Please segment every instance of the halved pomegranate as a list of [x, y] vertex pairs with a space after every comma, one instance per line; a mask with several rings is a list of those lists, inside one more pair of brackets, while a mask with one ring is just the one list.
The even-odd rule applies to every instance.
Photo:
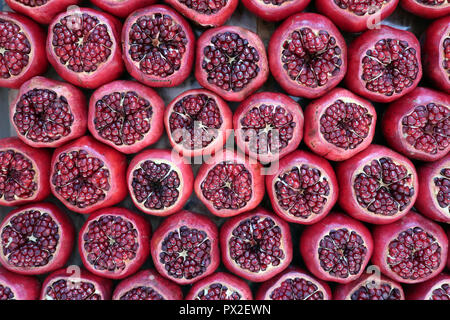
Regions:
[[120, 38], [121, 22], [114, 17], [106, 13], [89, 8], [81, 8], [77, 7], [60, 14], [55, 17], [49, 26], [46, 50], [49, 61], [61, 77], [72, 84], [85, 88], [94, 89], [119, 77], [124, 69], [123, 62], [121, 57]]
[[271, 37], [269, 45], [269, 59], [270, 69], [274, 77], [284, 90], [291, 95], [305, 97], [311, 99], [319, 97], [338, 85], [345, 75], [347, 70], [347, 48], [344, 38], [334, 24], [327, 17], [314, 13], [301, 13], [290, 16], [278, 27]]
[[292, 260], [292, 243], [290, 229], [287, 222], [262, 207], [259, 207], [254, 210], [227, 220], [222, 226], [220, 232], [220, 244], [222, 255], [222, 261], [227, 269], [236, 275], [248, 280], [255, 282], [262, 282], [267, 280], [278, 274], [287, 268]]
[[203, 89], [192, 89], [182, 93], [172, 100], [165, 109], [164, 120], [165, 127], [171, 144], [174, 149], [181, 154], [188, 157], [207, 156], [212, 154], [222, 149], [233, 129], [232, 118], [232, 112], [226, 102], [218, 95], [210, 91]]
[[278, 160], [287, 154], [298, 148], [303, 136], [303, 124], [304, 120], [301, 106], [288, 96], [281, 93], [269, 92], [260, 92], [250, 96], [240, 104], [233, 116], [233, 124], [236, 142], [238, 147], [251, 157], [265, 163]]
[[96, 139], [126, 154], [136, 153], [159, 140], [164, 130], [163, 126], [164, 102], [160, 97], [156, 91], [141, 84], [133, 81], [118, 80], [105, 85], [97, 89], [90, 97], [88, 126], [91, 133]]
[[26, 81], [45, 72], [48, 67], [48, 62], [45, 53], [45, 41], [46, 35], [39, 25], [33, 21], [19, 14], [11, 12], [0, 11], [0, 87], [4, 87], [17, 89]]
[[12, 211], [5, 217], [0, 226], [0, 262], [4, 267], [13, 272], [26, 275], [34, 275], [47, 273], [63, 267], [71, 255], [74, 241], [74, 230], [71, 220], [59, 208], [50, 203], [37, 203], [21, 207]]
[[60, 146], [85, 134], [87, 127], [87, 103], [83, 92], [74, 86], [67, 83], [41, 77], [37, 76], [24, 83], [20, 88], [19, 92], [16, 98], [10, 105], [10, 122], [14, 127], [20, 139], [27, 144], [36, 148], [55, 148]]
[[218, 94], [227, 101], [241, 101], [258, 89], [268, 80], [269, 69], [265, 47], [263, 42], [257, 34], [247, 29], [237, 26], [224, 26], [210, 29], [202, 33], [198, 40], [196, 53], [195, 76], [200, 85]]
[[125, 179], [125, 173], [127, 164], [125, 156], [117, 151], [109, 147], [98, 142], [93, 137], [85, 136], [74, 141], [55, 150], [51, 163], [50, 184], [51, 190], [54, 196], [58, 198], [66, 207], [75, 212], [87, 214], [102, 208], [112, 206], [122, 201], [126, 197], [127, 191]]
[[51, 154], [48, 150], [42, 149], [36, 149], [29, 146], [16, 137], [0, 139], [0, 206], [16, 206], [32, 202], [38, 202], [44, 200], [50, 193], [49, 178]]
[[255, 160], [250, 159], [238, 152], [226, 149], [218, 153], [206, 160], [200, 168], [195, 179], [194, 185], [194, 189], [197, 196], [210, 212], [219, 217], [230, 217], [253, 209], [259, 205], [263, 198], [264, 194], [264, 178], [262, 173], [263, 167]]
[[184, 298], [180, 287], [171, 281], [161, 276], [155, 271], [151, 269], [142, 270], [120, 282], [115, 289], [113, 295], [112, 300], [181, 300]]
[[136, 10], [156, 3], [159, 0], [91, 0], [91, 3], [105, 11], [110, 13], [118, 17], [123, 18], [127, 17], [130, 14]]
[[159, 273], [165, 277], [181, 285], [193, 283], [215, 272], [220, 262], [220, 258], [218, 234], [218, 229], [214, 222], [202, 214], [198, 214], [187, 211], [182, 211], [165, 219], [159, 226], [155, 232], [151, 240], [151, 254], [156, 268]]
[[397, 29], [383, 25], [378, 28], [367, 31], [360, 35], [350, 44], [348, 52], [348, 68], [352, 72], [348, 72], [345, 79], [346, 86], [354, 93], [374, 101], [386, 103], [397, 99], [413, 90], [418, 84], [422, 76], [422, 72], [420, 44], [414, 34], [408, 31]]
[[324, 159], [308, 152], [301, 150], [297, 150], [282, 158], [279, 163], [274, 165], [276, 171], [267, 175], [266, 180], [267, 192], [275, 212], [286, 221], [296, 223], [309, 225], [317, 222], [325, 217], [336, 203], [339, 194], [338, 181], [331, 165]]
[[342, 161], [352, 157], [366, 148], [370, 145], [374, 137], [377, 118], [377, 114], [371, 102], [355, 95], [346, 89], [336, 88], [308, 105], [305, 110], [304, 139], [307, 146], [315, 153], [329, 160], [336, 161]]
[[400, 4], [401, 4], [402, 8], [416, 15], [429, 19], [435, 19], [450, 14], [450, 2], [447, 0], [401, 0]]
[[188, 162], [182, 157], [170, 150], [160, 149], [151, 149], [143, 151], [133, 158], [127, 170], [127, 186], [131, 197], [136, 207], [143, 212], [149, 214], [157, 216], [167, 216], [181, 210], [186, 203], [192, 193], [194, 180], [192, 168]]
[[419, 193], [419, 187], [417, 173], [414, 166], [409, 159], [381, 145], [371, 145], [366, 149], [349, 159], [338, 164], [336, 168], [336, 173], [339, 184], [340, 192], [338, 203], [348, 214], [359, 220], [375, 224], [387, 224], [398, 220], [407, 214], [414, 204]]
[[440, 274], [433, 278], [422, 283], [414, 285], [408, 288], [407, 295], [408, 300], [450, 300], [450, 274]]
[[40, 283], [37, 278], [29, 276], [25, 276], [10, 272], [2, 267], [0, 267], [0, 300], [37, 300], [39, 296], [40, 290]]
[[349, 283], [361, 276], [368, 263], [373, 251], [373, 241], [371, 233], [362, 223], [343, 214], [334, 212], [330, 214], [324, 219], [317, 223], [305, 228], [300, 238], [300, 252], [304, 262], [311, 273], [322, 280], [340, 283]]
[[239, 0], [217, 0], [213, 1], [199, 0], [195, 1], [181, 0], [165, 0], [165, 1], [184, 16], [198, 24], [205, 27], [215, 27], [223, 25], [230, 17], [238, 6]]
[[195, 283], [191, 288], [185, 299], [188, 300], [252, 300], [252, 293], [247, 283], [239, 278], [227, 273], [221, 272], [217, 272]]
[[303, 11], [309, 4], [312, 0], [242, 0], [242, 2], [247, 9], [254, 14], [259, 17], [267, 21], [271, 21], [272, 22], [284, 20], [284, 19], [293, 14]]
[[391, 15], [397, 7], [399, 0], [320, 0], [316, 0], [316, 7], [318, 11], [326, 16], [334, 22], [341, 30], [351, 32], [360, 32], [369, 29], [373, 29], [378, 27], [380, 22]]
[[192, 29], [186, 20], [174, 10], [167, 6], [163, 5], [154, 5], [136, 11], [127, 18], [122, 31], [122, 41], [123, 59], [129, 74], [139, 81], [151, 87], [172, 87], [181, 84], [190, 74], [194, 58], [195, 38]]
[[61, 12], [67, 9], [70, 5], [75, 5], [81, 2], [81, 0], [5, 0], [6, 4], [15, 11], [25, 15], [31, 18], [41, 24], [49, 24], [56, 15]]
[[333, 296], [334, 300], [405, 300], [405, 297], [403, 289], [400, 284], [382, 275], [376, 275], [368, 273], [364, 273], [361, 277], [347, 284], [340, 284], [334, 289]]
[[442, 227], [411, 210], [407, 215], [395, 222], [387, 225], [376, 226], [373, 228], [374, 248], [372, 259], [372, 263], [380, 268], [381, 272], [392, 279], [399, 282], [411, 284], [423, 282], [440, 274], [445, 267], [447, 259], [448, 249], [448, 239]]
[[415, 90], [390, 104], [383, 116], [382, 129], [384, 136], [388, 143], [392, 148], [410, 158], [426, 161], [434, 161], [446, 156], [450, 150], [450, 96], [440, 92], [425, 88], [417, 87]]
[[[450, 95], [450, 16], [447, 16], [435, 21], [429, 26], [424, 35], [422, 50], [423, 50], [423, 57], [424, 71], [428, 78], [433, 82], [436, 87]], [[448, 8], [448, 12], [450, 12], [450, 2], [447, 3]]]
[[40, 297], [40, 300], [110, 300], [111, 296], [112, 286], [113, 284], [111, 280], [99, 277], [77, 266], [69, 266], [69, 267], [58, 270], [50, 274], [45, 280], [42, 286]]
[[256, 294], [255, 300], [332, 300], [332, 295], [331, 290], [328, 284], [324, 281], [317, 279], [305, 271], [297, 267], [288, 267], [285, 271], [265, 282], [261, 284]]

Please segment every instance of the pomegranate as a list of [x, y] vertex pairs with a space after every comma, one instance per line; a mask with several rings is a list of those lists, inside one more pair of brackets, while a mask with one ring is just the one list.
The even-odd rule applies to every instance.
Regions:
[[196, 53], [195, 76], [200, 85], [218, 94], [227, 101], [241, 101], [258, 89], [268, 80], [269, 68], [264, 44], [257, 34], [247, 29], [237, 26], [223, 26], [210, 29], [202, 33], [198, 40]]
[[40, 288], [40, 283], [36, 278], [28, 276], [19, 275], [15, 273], [10, 272], [6, 269], [0, 267], [0, 300], [37, 300], [39, 296]]
[[179, 14], [169, 7], [162, 5], [154, 5], [136, 11], [127, 18], [122, 31], [122, 39], [123, 59], [129, 74], [139, 81], [151, 87], [171, 87], [180, 85], [189, 75], [191, 71], [194, 57], [195, 38], [192, 29], [186, 20]]
[[359, 32], [379, 27], [379, 23], [393, 13], [397, 6], [399, 0], [365, 0], [361, 1], [357, 0], [316, 0], [316, 9], [333, 21], [341, 30], [351, 32]]
[[58, 270], [50, 274], [43, 283], [40, 298], [42, 300], [111, 300], [112, 282], [111, 280], [99, 277], [77, 266], [69, 266], [69, 267]]
[[[424, 35], [423, 46], [423, 57], [424, 71], [427, 76], [433, 83], [436, 87], [450, 95], [450, 16], [447, 16], [435, 21], [429, 26]], [[450, 1], [447, 5], [448, 12], [450, 12]]]
[[422, 76], [422, 67], [420, 57], [420, 46], [416, 37], [410, 32], [382, 25], [378, 28], [367, 31], [356, 38], [349, 46], [348, 69], [353, 71], [348, 73], [345, 79], [345, 83], [348, 89], [357, 94], [373, 101], [386, 103], [397, 99], [413, 90], [418, 84]]
[[289, 97], [281, 93], [271, 92], [260, 92], [250, 96], [240, 104], [233, 116], [233, 125], [235, 132], [235, 137], [238, 147], [251, 157], [265, 163], [278, 160], [287, 154], [298, 148], [303, 136], [303, 124], [304, 120], [301, 106]]
[[278, 274], [287, 268], [291, 262], [292, 258], [292, 243], [290, 230], [287, 222], [263, 208], [259, 207], [249, 212], [235, 217], [225, 221], [220, 230], [220, 244], [222, 255], [222, 260], [226, 268], [233, 273], [245, 279], [255, 282], [263, 282]]
[[0, 87], [4, 87], [17, 89], [26, 81], [37, 75], [44, 73], [48, 67], [48, 62], [45, 53], [45, 34], [41, 27], [33, 21], [19, 14], [11, 12], [0, 11]]
[[17, 12], [25, 15], [31, 18], [37, 22], [41, 24], [49, 24], [56, 15], [61, 12], [65, 10], [70, 6], [79, 4], [82, 1], [78, 0], [5, 0], [6, 4], [12, 9]]
[[450, 300], [450, 275], [446, 274], [440, 274], [435, 277], [420, 284], [412, 285], [408, 288], [407, 295], [408, 300]]
[[50, 203], [37, 203], [21, 207], [10, 212], [1, 223], [0, 228], [0, 241], [1, 246], [0, 257], [0, 263], [9, 270], [18, 274], [31, 275], [44, 274], [62, 267], [68, 260], [72, 252], [74, 237], [74, 228], [69, 218], [57, 207]]
[[164, 117], [164, 122], [169, 139], [173, 149], [185, 156], [191, 157], [202, 156], [208, 156], [222, 149], [232, 131], [232, 112], [227, 104], [221, 97], [210, 91], [203, 89], [193, 89], [182, 93], [172, 100], [165, 110]]
[[80, 87], [94, 89], [119, 77], [124, 69], [120, 47], [120, 36], [121, 24], [119, 20], [106, 13], [89, 8], [76, 8], [60, 14], [55, 17], [49, 26], [46, 49], [48, 59], [59, 75], [67, 81]]
[[435, 19], [450, 14], [450, 2], [447, 0], [400, 0], [400, 3], [403, 9], [421, 17], [429, 19]]
[[301, 150], [297, 150], [282, 158], [276, 166], [277, 170], [266, 176], [266, 185], [268, 194], [274, 210], [280, 217], [289, 222], [304, 224], [312, 224], [317, 222], [324, 218], [329, 212], [337, 201], [339, 192], [336, 176], [330, 164], [324, 159], [308, 152]]
[[218, 0], [212, 1], [200, 0], [196, 1], [180, 0], [165, 0], [165, 1], [184, 16], [190, 19], [200, 26], [209, 27], [215, 27], [223, 25], [230, 17], [238, 6], [239, 0]]
[[38, 202], [43, 200], [50, 194], [49, 179], [50, 165], [51, 155], [49, 151], [36, 149], [29, 146], [16, 137], [5, 138], [0, 139], [0, 206], [16, 206], [32, 202]]
[[373, 230], [374, 246], [374, 250], [372, 258], [372, 263], [380, 268], [381, 272], [392, 279], [399, 282], [409, 284], [423, 282], [432, 278], [440, 274], [446, 265], [448, 249], [448, 239], [443, 229], [437, 224], [415, 212], [411, 211], [408, 214], [396, 222], [386, 225], [375, 226]]
[[343, 79], [347, 69], [347, 48], [344, 38], [334, 24], [327, 17], [314, 13], [299, 13], [289, 17], [278, 27], [271, 37], [268, 50], [270, 69], [274, 77], [284, 90], [291, 95], [305, 97], [311, 99], [316, 98], [326, 93], [337, 85]]
[[227, 273], [221, 272], [217, 272], [195, 283], [190, 290], [186, 297], [186, 300], [252, 300], [252, 293], [247, 283], [239, 278]]
[[21, 87], [16, 99], [10, 104], [10, 121], [22, 141], [35, 148], [55, 148], [60, 146], [85, 134], [87, 127], [87, 106], [86, 99], [82, 91], [70, 84], [38, 76], [24, 83]]
[[450, 150], [450, 96], [430, 89], [418, 87], [416, 89], [390, 104], [383, 116], [382, 129], [385, 138], [391, 147], [401, 153], [410, 158], [426, 161], [435, 161], [447, 155]]
[[186, 203], [192, 193], [194, 180], [193, 172], [191, 167], [187, 161], [176, 153], [170, 150], [158, 149], [150, 149], [142, 152], [133, 158], [127, 170], [127, 183], [128, 189], [135, 206], [145, 213], [157, 216], [167, 216], [173, 213], [180, 211]]
[[369, 230], [359, 221], [340, 213], [335, 212], [330, 214], [324, 219], [317, 223], [305, 228], [300, 238], [300, 253], [309, 271], [317, 277], [326, 281], [331, 281], [339, 283], [349, 283], [361, 276], [370, 259], [373, 249], [373, 240]]
[[125, 180], [125, 172], [127, 164], [125, 156], [117, 151], [96, 141], [93, 137], [85, 136], [74, 141], [55, 150], [51, 163], [50, 184], [51, 190], [54, 196], [58, 198], [67, 208], [75, 212], [86, 214], [91, 213], [96, 210], [114, 205], [122, 201], [126, 197], [127, 191]]
[[267, 21], [275, 22], [284, 20], [289, 16], [296, 13], [303, 11], [309, 4], [312, 0], [242, 0], [242, 2], [247, 9], [254, 14], [259, 17]]
[[122, 281], [118, 284], [114, 291], [112, 299], [115, 300], [183, 300], [183, 295], [180, 287], [171, 281], [159, 275], [156, 271], [148, 269], [149, 270], [142, 270]]
[[151, 254], [156, 268], [159, 273], [165, 277], [181, 285], [190, 284], [195, 282], [215, 272], [220, 262], [220, 257], [218, 241], [218, 230], [214, 222], [205, 216], [187, 211], [181, 211], [163, 220], [155, 232], [151, 240]]
[[118, 17], [123, 18], [127, 17], [130, 14], [136, 10], [156, 3], [159, 0], [91, 0], [91, 3], [105, 11], [110, 13]]
[[377, 145], [371, 145], [366, 149], [349, 159], [338, 164], [336, 168], [336, 173], [339, 184], [340, 192], [338, 203], [348, 214], [359, 220], [375, 224], [387, 224], [398, 220], [407, 214], [412, 207], [418, 195], [419, 188], [417, 174], [414, 166], [409, 159], [383, 146]]
[[261, 284], [256, 294], [256, 300], [331, 300], [332, 296], [329, 285], [324, 281], [317, 279], [309, 274], [309, 273], [297, 267], [288, 267], [285, 271], [265, 282]]
[[118, 80], [105, 85], [99, 88], [92, 94], [89, 105], [89, 111], [88, 126], [91, 133], [96, 139], [114, 148], [123, 153], [129, 154], [138, 152], [144, 148], [158, 141], [164, 130], [163, 126], [164, 102], [154, 90], [134, 81], [128, 81]]
[[372, 104], [368, 101], [355, 95], [346, 89], [336, 88], [327, 93], [322, 97], [311, 102], [305, 109], [304, 140], [307, 146], [315, 153], [329, 160], [336, 161], [342, 161], [352, 157], [366, 148], [371, 144], [374, 136], [377, 118], [376, 112]]
[[264, 178], [262, 174], [263, 168], [256, 160], [249, 159], [240, 153], [225, 149], [224, 151], [216, 154], [206, 161], [200, 168], [195, 179], [194, 185], [194, 189], [197, 196], [210, 212], [219, 217], [230, 217], [253, 209], [260, 204], [264, 195]]
[[369, 273], [365, 273], [359, 278], [347, 284], [339, 284], [334, 291], [334, 300], [405, 300], [404, 292], [400, 284], [382, 275], [376, 276]]

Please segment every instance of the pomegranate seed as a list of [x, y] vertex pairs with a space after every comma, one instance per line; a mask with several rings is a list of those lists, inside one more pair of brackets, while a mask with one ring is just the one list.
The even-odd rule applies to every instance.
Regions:
[[120, 298], [120, 300], [165, 300], [157, 291], [150, 287], [145, 286], [141, 286], [132, 289], [123, 294]]
[[189, 0], [177, 0], [181, 3], [182, 3], [189, 8], [202, 14], [209, 15], [214, 14], [218, 12], [224, 7], [227, 5], [228, 0], [193, 0], [195, 1]]
[[430, 300], [450, 300], [450, 283], [444, 283], [446, 284], [442, 284], [441, 287], [434, 289], [430, 298]]
[[450, 168], [445, 168], [440, 171], [440, 175], [444, 177], [437, 177], [433, 180], [435, 184], [439, 191], [436, 195], [436, 198], [441, 208], [446, 208], [450, 206]]
[[228, 288], [227, 286], [220, 283], [212, 283], [206, 288], [202, 291], [199, 292], [195, 298], [195, 300], [241, 300], [242, 297], [240, 293], [233, 288]]
[[354, 291], [351, 296], [351, 300], [401, 300], [401, 293], [399, 289], [391, 286], [389, 283], [383, 283], [377, 286], [374, 282], [374, 284], [367, 284], [363, 285]]
[[289, 0], [263, 0], [264, 3], [267, 4], [271, 5], [280, 6], [286, 2], [291, 1]]
[[13, 0], [20, 3], [26, 6], [33, 7], [38, 7], [46, 4], [49, 0]]
[[270, 297], [273, 300], [324, 300], [324, 292], [320, 291], [317, 285], [312, 282], [302, 278], [296, 277], [284, 280], [280, 285], [271, 292]]
[[73, 282], [70, 280], [61, 279], [49, 284], [46, 291], [46, 299], [49, 300], [101, 300], [101, 297], [96, 291], [95, 285], [93, 283], [85, 281]]
[[1, 284], [0, 285], [0, 300], [15, 300], [14, 294], [10, 288]]
[[443, 41], [444, 58], [443, 61], [443, 66], [445, 70], [446, 70], [450, 80], [450, 36]]
[[363, 16], [367, 14], [371, 15], [376, 13], [381, 10], [383, 6], [390, 2], [390, 0], [334, 0], [335, 4], [340, 7], [339, 8], [348, 10], [358, 16]]
[[421, 3], [428, 6], [440, 6], [445, 4], [446, 0], [415, 0], [416, 2]]

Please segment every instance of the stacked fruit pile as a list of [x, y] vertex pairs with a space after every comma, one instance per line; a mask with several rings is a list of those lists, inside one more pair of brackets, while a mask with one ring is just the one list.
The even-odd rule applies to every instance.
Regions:
[[[0, 206], [15, 207], [0, 222], [0, 299], [119, 299], [282, 300], [351, 299], [355, 300], [450, 299], [450, 283], [448, 249], [450, 210], [450, 2], [441, 0], [357, 0], [242, 0], [245, 9], [276, 27], [266, 47], [258, 34], [241, 26], [224, 25], [238, 6], [238, 0], [166, 0], [167, 4], [154, 4], [155, 0], [93, 0], [83, 8], [78, 0], [5, 0], [15, 12], [0, 12], [0, 87], [18, 89], [8, 112], [18, 137], [0, 138]], [[414, 33], [378, 23], [396, 11], [405, 10], [430, 20], [421, 44]], [[186, 90], [168, 103], [162, 88], [185, 86], [192, 72], [201, 88]], [[50, 80], [49, 64], [60, 77]], [[266, 90], [268, 82], [276, 83], [277, 90]], [[166, 139], [172, 148], [158, 149]]]

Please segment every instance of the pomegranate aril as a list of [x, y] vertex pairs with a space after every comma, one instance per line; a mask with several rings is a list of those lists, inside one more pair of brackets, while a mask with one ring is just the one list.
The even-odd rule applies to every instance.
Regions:
[[443, 67], [447, 72], [450, 81], [450, 34], [443, 42], [444, 59], [443, 60]]
[[48, 285], [45, 294], [45, 299], [48, 300], [101, 300], [102, 298], [99, 293], [96, 292], [95, 284], [87, 281], [77, 281], [72, 282], [72, 280], [60, 279]]
[[0, 300], [14, 300], [14, 294], [9, 287], [5, 286], [4, 287], [1, 283], [0, 285]]
[[280, 6], [286, 2], [291, 1], [289, 0], [264, 0], [262, 1], [266, 4], [269, 4], [277, 6]]
[[450, 281], [449, 283], [445, 283], [440, 286], [442, 287], [439, 287], [433, 290], [432, 295], [430, 298], [430, 300], [450, 300]]
[[120, 298], [120, 300], [166, 300], [159, 293], [152, 288], [150, 287], [145, 286], [141, 286], [132, 289], [123, 294]]
[[234, 290], [233, 288], [229, 288], [225, 285], [220, 283], [214, 283], [209, 285], [209, 287], [198, 293], [194, 300], [241, 300], [241, 296], [239, 292]]
[[20, 3], [26, 6], [33, 7], [38, 7], [44, 5], [49, 1], [52, 1], [50, 0], [13, 0]]
[[312, 282], [303, 278], [296, 277], [287, 279], [282, 282], [279, 287], [275, 288], [270, 295], [270, 299], [275, 300], [324, 300], [324, 293], [320, 290], [318, 286]]
[[446, 0], [415, 0], [416, 2], [429, 6], [440, 6], [444, 4], [445, 4]]
[[382, 283], [377, 286], [376, 284], [372, 285], [363, 285], [353, 292], [351, 296], [351, 300], [401, 300], [402, 297], [399, 289], [391, 286], [389, 283]]
[[441, 208], [450, 208], [450, 168], [445, 168], [440, 171], [440, 177], [436, 177], [433, 181], [435, 185], [438, 189], [438, 193], [436, 194], [436, 198]]
[[335, 4], [340, 7], [339, 8], [348, 10], [358, 16], [363, 16], [367, 14], [372, 15], [380, 11], [383, 6], [390, 2], [390, 0], [338, 0], [334, 0]]
[[177, 0], [181, 3], [185, 5], [189, 8], [203, 14], [209, 15], [218, 13], [221, 9], [227, 5], [228, 0], [194, 0], [196, 1], [188, 0]]

